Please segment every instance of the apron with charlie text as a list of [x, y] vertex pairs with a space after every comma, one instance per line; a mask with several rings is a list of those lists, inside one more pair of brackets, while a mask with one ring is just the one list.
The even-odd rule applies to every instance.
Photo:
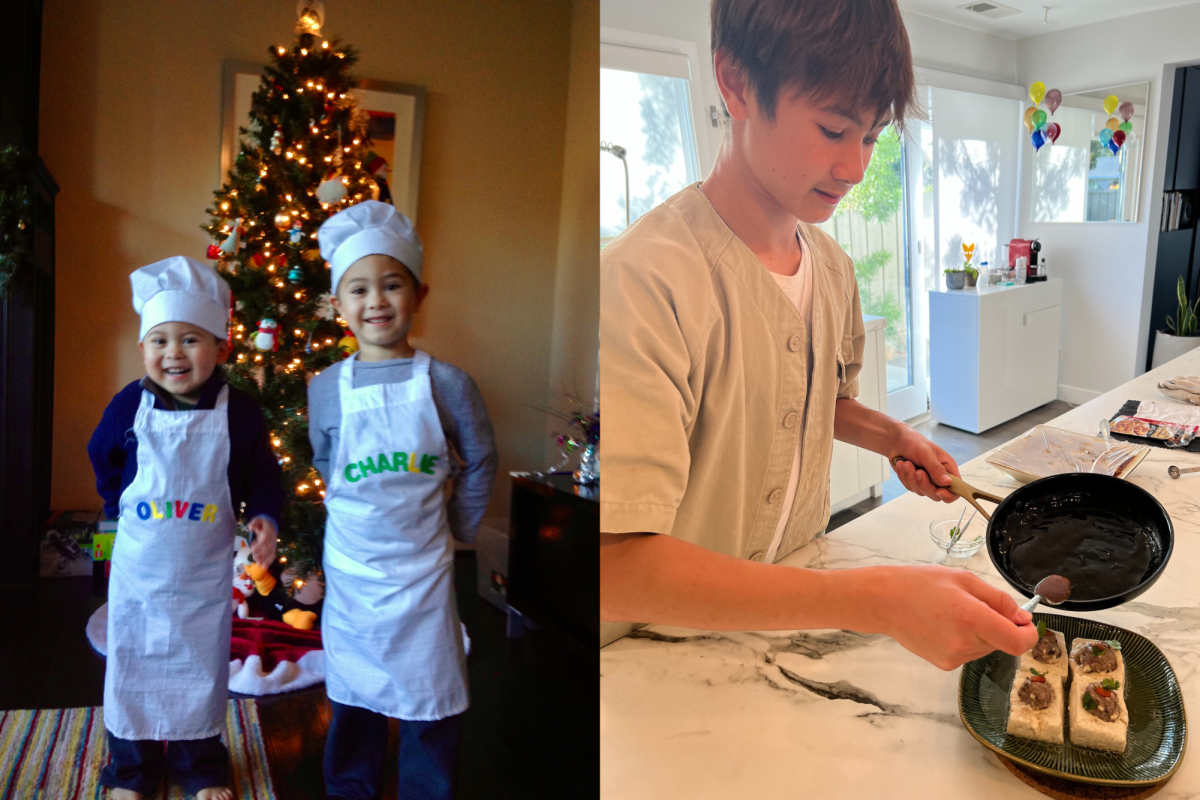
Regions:
[[325, 505], [328, 512], [323, 561], [326, 589], [322, 625], [327, 694], [334, 701], [405, 720], [437, 720], [463, 712], [468, 704], [465, 654], [454, 594], [452, 541], [445, 505], [445, 485], [450, 472], [449, 450], [433, 398], [429, 373], [431, 357], [419, 350], [413, 359], [411, 380], [353, 388], [354, 354], [340, 367], [339, 390], [342, 413], [339, 445], [331, 465]]

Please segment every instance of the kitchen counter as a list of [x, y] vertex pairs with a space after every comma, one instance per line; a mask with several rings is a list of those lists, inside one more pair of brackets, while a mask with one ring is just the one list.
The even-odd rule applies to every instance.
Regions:
[[[958, 716], [958, 670], [943, 673], [884, 636], [838, 631], [772, 632], [712, 632], [653, 625], [603, 648], [600, 655], [601, 796], [620, 800], [784, 796], [856, 798], [963, 797], [1026, 798], [1037, 797], [967, 732]], [[1200, 475], [1169, 479], [1167, 465], [1200, 466], [1200, 455], [1154, 448], [1129, 478], [1161, 500], [1174, 522], [1176, 541], [1173, 556], [1159, 582], [1133, 602], [1085, 616], [1137, 631], [1164, 651], [1180, 680], [1186, 705], [1195, 712], [1200, 701]], [[838, 569], [863, 566], [941, 563], [966, 568], [1018, 598], [993, 569], [985, 549], [968, 559], [947, 559], [929, 539], [930, 520], [967, 504], [961, 500], [949, 506], [907, 493], [821, 538], [781, 562], [787, 566]], [[1091, 434], [1128, 399], [1166, 400], [1156, 389], [1159, 379], [1200, 373], [1199, 349], [1076, 408], [1047, 424]], [[986, 454], [959, 466], [965, 480], [981, 489], [1005, 496], [1020, 484], [984, 462]], [[1200, 792], [1200, 766], [1193, 743], [1176, 774], [1156, 798], [1196, 797]]]

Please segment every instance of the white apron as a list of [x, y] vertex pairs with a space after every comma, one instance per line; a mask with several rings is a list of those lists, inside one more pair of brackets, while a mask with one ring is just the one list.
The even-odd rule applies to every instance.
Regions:
[[323, 561], [326, 589], [322, 626], [328, 696], [334, 701], [405, 720], [436, 720], [463, 712], [468, 706], [466, 663], [454, 592], [452, 542], [445, 506], [445, 485], [450, 469], [447, 444], [433, 399], [429, 374], [430, 357], [418, 350], [413, 361], [410, 381], [353, 388], [354, 354], [340, 368], [339, 389], [342, 414], [339, 447], [332, 461], [325, 503], [328, 512]]
[[225, 727], [231, 632], [229, 569], [236, 524], [227, 477], [230, 452], [227, 385], [222, 387], [213, 410], [171, 411], [155, 410], [153, 393], [144, 390], [135, 420], [138, 467], [134, 482], [122, 493], [117, 534], [114, 543], [108, 598], [107, 662], [104, 692], [104, 726], [119, 738], [130, 740], [189, 740], [217, 736]]

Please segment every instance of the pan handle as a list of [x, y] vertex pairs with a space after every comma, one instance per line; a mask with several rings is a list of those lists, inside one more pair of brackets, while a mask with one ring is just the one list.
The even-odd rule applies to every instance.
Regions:
[[[991, 515], [975, 501], [979, 499], [987, 500], [998, 505], [1004, 499], [997, 496], [975, 488], [958, 477], [948, 473], [951, 482], [948, 487], [938, 487], [947, 489], [966, 500], [982, 514], [986, 520], [991, 521]], [[895, 456], [889, 459], [894, 469], [899, 461], [909, 461], [901, 456]], [[924, 470], [914, 464], [915, 469]]]

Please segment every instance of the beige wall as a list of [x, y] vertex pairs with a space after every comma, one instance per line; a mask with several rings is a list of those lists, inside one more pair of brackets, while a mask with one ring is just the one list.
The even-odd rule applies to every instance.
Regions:
[[[574, 0], [571, 45], [566, 141], [564, 152], [563, 179], [550, 372], [550, 402], [568, 395], [579, 398], [590, 409], [596, 393], [599, 311], [598, 241], [599, 197], [598, 141], [599, 121], [599, 0]], [[549, 428], [560, 431], [562, 425], [555, 419]]]
[[[545, 401], [553, 342], [572, 339], [570, 319], [579, 317], [594, 336], [596, 309], [555, 319], [554, 301], [596, 303], [594, 293], [555, 289], [560, 275], [572, 279], [583, 257], [583, 233], [594, 253], [596, 212], [578, 212], [564, 202], [564, 165], [573, 168], [581, 140], [594, 144], [596, 126], [584, 132], [578, 111], [568, 116], [568, 84], [582, 23], [567, 0], [410, 0], [404, 3], [358, 0], [328, 4], [327, 35], [340, 35], [363, 52], [357, 73], [372, 79], [423, 85], [428, 89], [418, 228], [426, 246], [426, 277], [432, 291], [416, 330], [419, 345], [475, 377], [495, 423], [502, 464], [490, 514], [508, 514], [508, 470], [537, 468], [546, 461], [545, 418], [531, 407]], [[53, 503], [55, 508], [99, 508], [85, 446], [112, 394], [142, 373], [136, 344], [138, 322], [130, 304], [128, 274], [139, 266], [179, 253], [203, 259], [205, 208], [221, 179], [219, 168], [222, 63], [226, 60], [264, 63], [268, 46], [291, 41], [295, 3], [290, 0], [154, 0], [50, 0], [45, 4], [40, 151], [58, 182], [58, 259]], [[566, 180], [567, 195], [583, 198], [578, 180]], [[594, 17], [594, 0], [577, 4]]]

